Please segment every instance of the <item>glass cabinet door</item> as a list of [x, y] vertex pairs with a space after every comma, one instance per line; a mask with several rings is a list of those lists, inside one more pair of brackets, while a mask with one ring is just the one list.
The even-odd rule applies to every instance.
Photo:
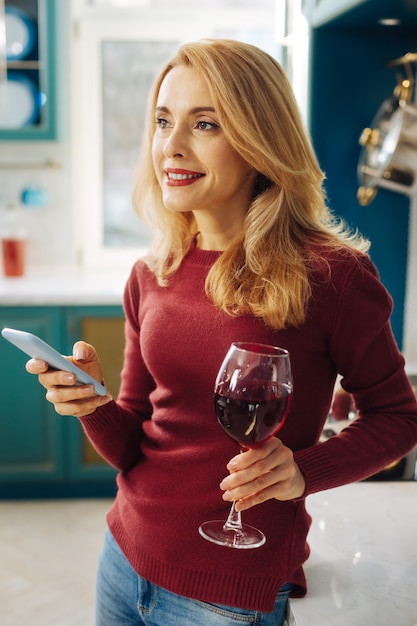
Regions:
[[[66, 333], [67, 341], [64, 352], [70, 355], [74, 341], [81, 339], [94, 346], [100, 357], [105, 385], [113, 396], [117, 397], [119, 389], [121, 371], [123, 363], [124, 337], [124, 316], [121, 306], [81, 306], [67, 308], [67, 329]], [[95, 484], [100, 493], [104, 493], [99, 485], [107, 485], [110, 494], [114, 488], [114, 478], [117, 471], [108, 465], [98, 454], [94, 449], [83, 432], [78, 420], [74, 419], [66, 422], [69, 459], [69, 475], [72, 481], [88, 481]]]
[[55, 111], [53, 81], [55, 71], [54, 64], [55, 0], [6, 0], [0, 3], [0, 140], [55, 139]]

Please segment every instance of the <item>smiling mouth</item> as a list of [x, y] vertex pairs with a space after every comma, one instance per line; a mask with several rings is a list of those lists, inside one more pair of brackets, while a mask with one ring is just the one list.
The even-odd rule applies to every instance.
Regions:
[[190, 180], [202, 177], [203, 175], [204, 174], [192, 173], [189, 174], [183, 173], [166, 172], [168, 179], [168, 180], [179, 181]]

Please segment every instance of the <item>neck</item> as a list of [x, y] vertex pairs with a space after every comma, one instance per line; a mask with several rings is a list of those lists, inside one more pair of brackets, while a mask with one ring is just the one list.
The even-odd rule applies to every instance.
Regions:
[[243, 202], [242, 205], [236, 206], [221, 207], [217, 210], [202, 210], [194, 211], [193, 213], [197, 228], [198, 234], [196, 241], [197, 247], [203, 250], [220, 251], [226, 250], [231, 242], [244, 233], [244, 223], [248, 208]]
[[233, 227], [226, 229], [213, 232], [200, 229], [196, 236], [196, 245], [200, 250], [220, 251], [224, 251], [235, 238], [241, 233], [241, 228], [237, 229], [234, 224]]

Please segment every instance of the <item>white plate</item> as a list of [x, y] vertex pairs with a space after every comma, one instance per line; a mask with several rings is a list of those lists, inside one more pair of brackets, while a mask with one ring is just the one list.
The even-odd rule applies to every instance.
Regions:
[[7, 6], [5, 10], [6, 42], [6, 56], [7, 60], [19, 60], [28, 56], [32, 50], [34, 46], [36, 38], [36, 26], [32, 19], [22, 11], [12, 6]]
[[25, 77], [17, 74], [17, 72], [9, 72], [7, 81], [0, 81], [0, 129], [8, 129], [19, 128], [33, 123], [36, 119], [38, 112], [38, 93], [36, 88], [32, 81]]

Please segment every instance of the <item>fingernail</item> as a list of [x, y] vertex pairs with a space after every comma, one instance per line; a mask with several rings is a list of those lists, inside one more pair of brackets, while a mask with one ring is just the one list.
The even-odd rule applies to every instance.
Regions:
[[225, 489], [227, 489], [228, 483], [228, 477], [227, 477], [223, 479], [220, 484], [219, 487], [224, 490]]
[[85, 359], [86, 357], [86, 352], [84, 348], [79, 348], [75, 350], [74, 356], [77, 361], [81, 361]]
[[72, 374], [65, 374], [63, 377], [64, 381], [70, 383], [76, 382], [75, 381], [75, 376]]

